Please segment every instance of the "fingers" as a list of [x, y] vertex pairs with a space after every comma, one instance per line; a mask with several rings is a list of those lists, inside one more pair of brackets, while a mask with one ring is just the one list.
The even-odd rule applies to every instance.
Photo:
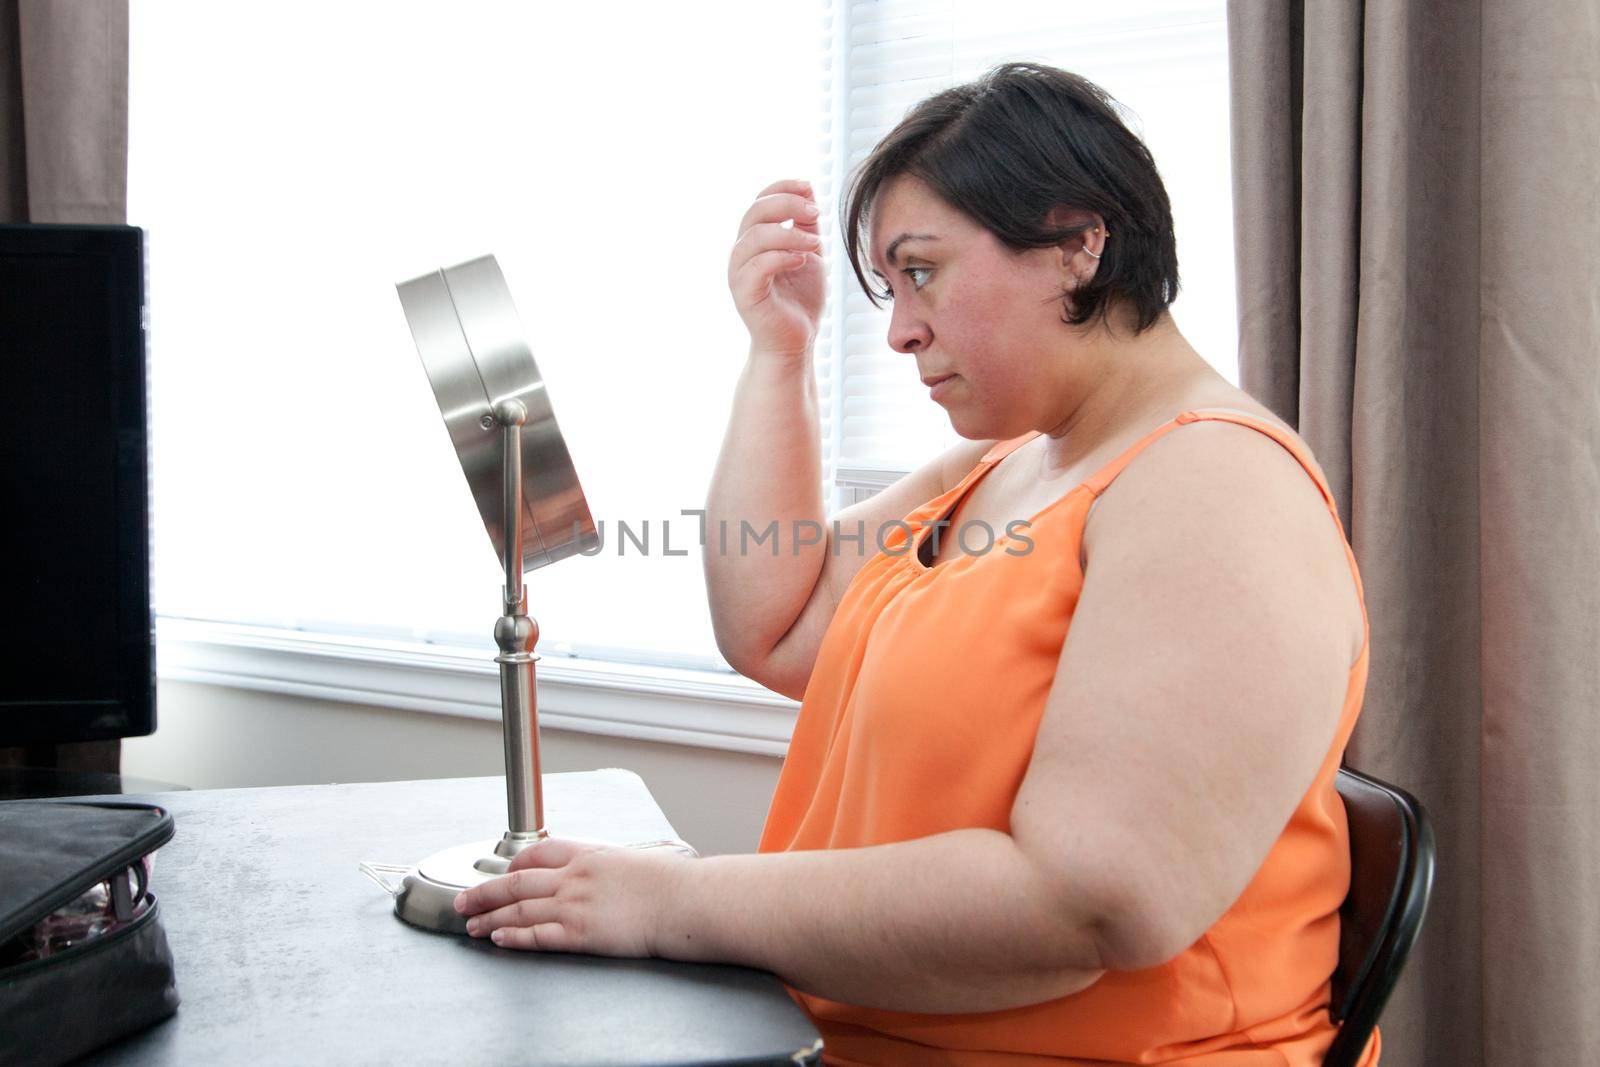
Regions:
[[809, 182], [796, 179], [782, 179], [767, 186], [746, 212], [740, 223], [740, 234], [729, 255], [728, 276], [730, 289], [741, 312], [758, 305], [768, 297], [774, 280], [781, 274], [799, 270], [822, 259], [822, 243], [818, 234], [819, 210]]
[[801, 193], [809, 191], [811, 187], [809, 181], [802, 179], [779, 179], [766, 187], [757, 196], [762, 197], [776, 193], [783, 192]]
[[565, 952], [576, 951], [567, 932], [559, 923], [549, 922], [526, 927], [518, 926], [506, 926], [494, 930], [491, 936], [494, 943], [504, 948], [533, 951], [550, 951]]
[[467, 933], [474, 938], [490, 937], [494, 943], [506, 948], [536, 951], [578, 951], [581, 947], [573, 933], [557, 920], [557, 904], [553, 896], [547, 894], [518, 900], [468, 919]]
[[776, 250], [761, 253], [730, 274], [730, 290], [738, 307], [754, 307], [767, 297], [776, 278], [783, 274], [798, 271], [813, 261], [821, 262], [818, 252]]
[[532, 868], [563, 866], [580, 853], [594, 850], [595, 846], [560, 838], [547, 838], [522, 850], [508, 863], [508, 871], [513, 871]]
[[798, 228], [785, 228], [773, 223], [763, 223], [752, 227], [736, 243], [730, 256], [730, 273], [736, 274], [748, 267], [759, 257], [770, 252], [783, 252], [820, 254], [821, 242], [817, 234]]
[[454, 905], [458, 914], [473, 915], [509, 906], [523, 899], [549, 897], [553, 892], [560, 874], [552, 868], [518, 870], [487, 881], [463, 891], [455, 897]]
[[471, 917], [466, 924], [469, 935], [476, 937], [489, 936], [493, 931], [506, 927], [531, 927], [554, 922], [556, 918], [556, 902], [551, 896], [517, 900], [507, 905]]
[[749, 207], [740, 222], [738, 232], [741, 237], [753, 227], [762, 223], [779, 223], [792, 219], [797, 228], [815, 232], [821, 212], [808, 182], [784, 180], [767, 187]]
[[615, 844], [591, 839], [548, 837], [522, 849], [508, 862], [507, 872], [523, 869], [561, 867], [583, 854], [619, 847]]

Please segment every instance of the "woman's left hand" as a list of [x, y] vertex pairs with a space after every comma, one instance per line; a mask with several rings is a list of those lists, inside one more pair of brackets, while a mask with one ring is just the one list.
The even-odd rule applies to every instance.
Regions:
[[508, 873], [461, 892], [455, 900], [456, 911], [469, 917], [468, 932], [475, 937], [491, 936], [501, 947], [541, 951], [575, 952], [620, 957], [655, 956], [662, 909], [675, 891], [675, 874], [688, 857], [667, 849], [644, 850], [551, 838], [523, 850], [510, 862]]

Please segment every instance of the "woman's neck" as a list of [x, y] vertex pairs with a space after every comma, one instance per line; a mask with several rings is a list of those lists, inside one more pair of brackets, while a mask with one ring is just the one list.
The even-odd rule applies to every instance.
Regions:
[[1185, 340], [1166, 312], [1143, 333], [1134, 334], [1130, 320], [1112, 330], [1099, 326], [1073, 356], [1090, 383], [1059, 419], [1042, 428], [1046, 436], [1042, 477], [1068, 472], [1081, 465], [1085, 458], [1131, 433], [1148, 429], [1154, 420], [1171, 414], [1198, 390], [1227, 383]]

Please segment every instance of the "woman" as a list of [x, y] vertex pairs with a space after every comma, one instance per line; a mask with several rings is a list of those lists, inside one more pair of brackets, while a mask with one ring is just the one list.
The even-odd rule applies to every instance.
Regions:
[[[747, 210], [730, 262], [730, 289], [753, 340], [708, 501], [707, 522], [796, 531], [779, 552], [706, 549], [707, 580], [719, 647], [740, 672], [804, 701], [757, 855], [687, 860], [545, 842], [516, 858], [514, 874], [465, 893], [459, 906], [506, 946], [747, 963], [779, 973], [825, 1037], [828, 1063], [1318, 1064], [1330, 1041], [1329, 990], [1348, 875], [1348, 832], [1332, 779], [1361, 705], [1368, 631], [1358, 575], [1322, 475], [1292, 430], [1208, 367], [1171, 322], [1177, 267], [1168, 199], [1149, 154], [1092, 83], [1046, 66], [1011, 64], [920, 103], [854, 173], [842, 231], [859, 282], [894, 305], [888, 337], [966, 441], [823, 526], [817, 405], [810, 359], [825, 295], [814, 202], [805, 182], [775, 182]], [[971, 529], [1006, 530], [990, 547]]]

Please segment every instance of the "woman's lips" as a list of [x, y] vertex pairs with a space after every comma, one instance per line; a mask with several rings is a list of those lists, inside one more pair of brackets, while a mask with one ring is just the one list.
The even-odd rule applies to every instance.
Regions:
[[930, 387], [930, 399], [937, 400], [948, 391], [956, 379], [956, 375], [952, 374], [925, 380]]

